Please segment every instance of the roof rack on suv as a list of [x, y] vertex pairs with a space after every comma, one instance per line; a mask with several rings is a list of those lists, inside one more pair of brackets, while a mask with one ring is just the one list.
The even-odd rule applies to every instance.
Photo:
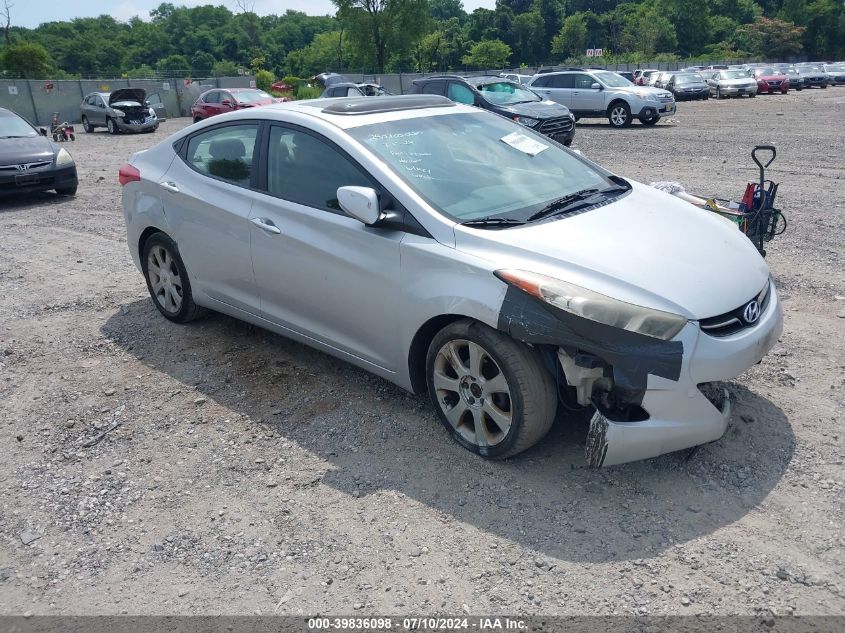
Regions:
[[544, 74], [556, 72], [567, 71], [581, 71], [585, 70], [581, 67], [557, 67], [553, 68], [544, 68], [538, 69], [536, 74]]
[[357, 97], [333, 99], [331, 104], [322, 109], [322, 113], [338, 115], [358, 115], [417, 109], [437, 107], [454, 107], [455, 103], [444, 96], [432, 95], [401, 95], [399, 96], [384, 96], [376, 98], [370, 97]]

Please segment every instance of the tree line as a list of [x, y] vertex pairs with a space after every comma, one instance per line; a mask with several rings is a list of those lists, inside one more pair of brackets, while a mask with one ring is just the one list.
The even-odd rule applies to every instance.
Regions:
[[110, 16], [46, 22], [31, 30], [14, 25], [14, 6], [6, 0], [0, 7], [3, 31], [0, 71], [3, 76], [44, 78], [181, 76], [204, 77], [263, 71], [263, 76], [306, 76], [327, 70], [368, 72], [419, 72], [528, 66], [553, 63], [583, 63], [586, 48], [603, 48], [608, 62], [641, 62], [680, 59], [802, 58], [840, 60], [845, 57], [845, 6], [841, 0], [646, 0], [637, 2], [613, 0], [496, 0], [495, 8], [465, 11], [461, 0], [333, 0], [337, 10], [334, 16], [312, 16], [290, 10], [282, 15], [260, 16], [249, 10], [249, 2], [238, 2], [241, 11], [213, 5], [185, 7], [163, 2], [146, 17], [120, 22]]

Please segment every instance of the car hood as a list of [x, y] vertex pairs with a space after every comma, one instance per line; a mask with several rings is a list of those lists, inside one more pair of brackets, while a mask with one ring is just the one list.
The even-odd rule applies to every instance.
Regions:
[[455, 228], [456, 248], [491, 261], [498, 268], [518, 268], [556, 277], [633, 304], [678, 313], [690, 319], [713, 317], [737, 308], [762, 290], [769, 276], [767, 265], [751, 243], [729, 220], [640, 183], [632, 183], [633, 191], [614, 202], [570, 217], [503, 230], [486, 230], [459, 226]]
[[119, 102], [136, 102], [139, 104], [144, 104], [146, 97], [146, 90], [139, 88], [124, 88], [112, 92], [109, 96], [109, 106], [113, 105]]
[[570, 112], [567, 107], [552, 101], [545, 100], [541, 101], [502, 105], [493, 106], [498, 109], [516, 115], [544, 119], [554, 118], [568, 116]]
[[664, 89], [651, 86], [631, 86], [629, 87], [611, 88], [615, 91], [622, 91], [634, 94], [651, 94], [660, 97], [673, 97], [672, 93]]
[[42, 136], [31, 136], [33, 137], [20, 138], [0, 139], [0, 165], [9, 165], [36, 162], [48, 160], [52, 161], [55, 154], [55, 149], [52, 143], [46, 138]]

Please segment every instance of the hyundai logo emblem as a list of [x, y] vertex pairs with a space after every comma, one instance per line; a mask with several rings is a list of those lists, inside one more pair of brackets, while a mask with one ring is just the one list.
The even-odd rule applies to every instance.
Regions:
[[760, 304], [755, 300], [751, 300], [745, 307], [743, 313], [743, 317], [747, 324], [753, 324], [759, 319], [760, 315]]

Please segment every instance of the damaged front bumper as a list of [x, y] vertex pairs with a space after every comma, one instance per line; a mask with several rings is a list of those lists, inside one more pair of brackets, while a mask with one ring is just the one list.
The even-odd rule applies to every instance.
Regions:
[[159, 127], [160, 120], [155, 117], [149, 117], [141, 121], [132, 121], [128, 122], [119, 118], [115, 123], [120, 131], [138, 133], [153, 131]]
[[613, 412], [597, 410], [592, 419], [586, 445], [586, 458], [591, 467], [601, 467], [649, 458], [720, 439], [727, 428], [731, 413], [731, 406], [727, 390], [718, 382], [733, 378], [758, 362], [775, 345], [781, 334], [783, 325], [782, 311], [773, 283], [770, 302], [757, 324], [730, 336], [716, 337], [702, 333], [696, 323], [689, 323], [675, 339], [683, 341], [685, 352], [679, 379], [675, 381], [651, 375], [640, 406], [647, 418], [640, 421], [613, 420]]

